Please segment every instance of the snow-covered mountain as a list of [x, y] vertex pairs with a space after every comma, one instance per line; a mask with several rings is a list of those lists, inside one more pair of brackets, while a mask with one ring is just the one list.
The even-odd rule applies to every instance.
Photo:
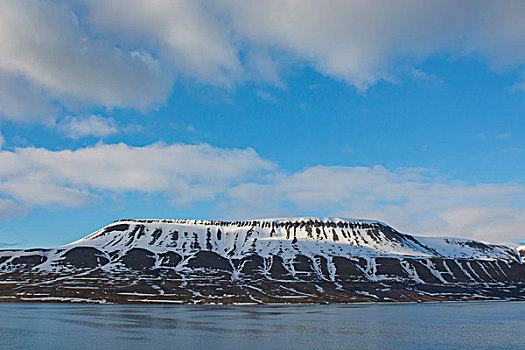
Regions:
[[6, 250], [0, 252], [0, 300], [86, 300], [168, 302], [340, 302], [363, 301], [486, 299], [525, 299], [525, 266], [523, 262], [523, 246], [497, 245], [467, 239], [418, 237], [400, 233], [382, 222], [339, 218], [299, 217], [242, 221], [156, 220], [119, 220], [73, 243], [52, 249]]

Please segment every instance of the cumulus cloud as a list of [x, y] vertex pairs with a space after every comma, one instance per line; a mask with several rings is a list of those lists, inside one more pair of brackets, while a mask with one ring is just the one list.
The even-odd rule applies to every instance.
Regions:
[[242, 213], [256, 216], [258, 211], [267, 212], [270, 208], [275, 213], [284, 212], [316, 214], [322, 212], [332, 215], [377, 219], [385, 221], [404, 231], [422, 234], [467, 236], [490, 240], [513, 239], [522, 238], [525, 233], [522, 225], [525, 218], [525, 209], [519, 206], [525, 199], [525, 186], [514, 184], [469, 184], [464, 182], [440, 179], [423, 169], [400, 169], [392, 171], [380, 166], [372, 167], [332, 167], [318, 166], [305, 169], [299, 172], [287, 175], [277, 174], [274, 180], [268, 183], [245, 183], [231, 189], [229, 194], [232, 208], [243, 208]]
[[382, 220], [405, 232], [420, 234], [470, 237], [492, 241], [523, 239], [525, 223], [525, 186], [517, 184], [473, 184], [444, 178], [426, 169], [410, 168], [390, 170], [380, 166], [370, 167], [316, 166], [293, 173], [285, 173], [250, 149], [223, 149], [206, 145], [158, 144], [141, 147], [133, 147], [122, 144], [104, 144], [73, 150], [54, 151], [30, 147], [0, 151], [0, 220], [23, 216], [32, 207], [79, 207], [89, 205], [103, 197], [113, 201], [114, 194], [163, 194], [167, 202], [175, 206], [196, 202], [216, 203], [216, 211], [231, 217], [254, 217], [310, 214], [315, 215], [334, 215]]
[[79, 207], [87, 204], [93, 199], [91, 194], [85, 191], [61, 185], [52, 184], [41, 182], [37, 176], [26, 175], [27, 176], [0, 183], [0, 192], [13, 198], [22, 203], [32, 205], [58, 205], [70, 207]]
[[201, 1], [183, 0], [163, 0], [157, 1], [153, 4], [148, 1], [136, 1], [131, 3], [125, 0], [113, 0], [109, 2], [88, 2], [89, 13], [87, 20], [91, 27], [102, 35], [106, 34], [107, 40], [119, 45], [124, 44], [129, 47], [138, 46], [144, 46], [170, 64], [180, 74], [197, 79], [203, 82], [229, 85], [231, 81], [236, 79], [241, 67], [238, 49], [230, 37], [232, 28], [221, 19], [213, 5]]
[[221, 149], [206, 145], [158, 144], [141, 147], [131, 147], [124, 144], [100, 145], [75, 150], [53, 151], [41, 148], [20, 148], [13, 151], [0, 151], [0, 192], [7, 200], [31, 206], [42, 206], [57, 205], [71, 207], [86, 205], [96, 198], [106, 194], [131, 192], [140, 193], [165, 193], [170, 202], [181, 204], [196, 201], [211, 200], [228, 188], [251, 176], [257, 177], [274, 168], [271, 163], [262, 159], [252, 149]]
[[118, 132], [116, 121], [112, 118], [108, 118], [97, 115], [91, 115], [86, 117], [67, 117], [58, 123], [57, 126], [58, 130], [65, 134], [72, 139], [77, 139], [90, 136], [99, 137], [105, 137], [114, 134]]
[[408, 0], [396, 1], [374, 0], [370, 1], [352, 0], [317, 1], [313, 0], [299, 1], [281, 1], [267, 0], [252, 2], [237, 0], [220, 1], [230, 16], [234, 28], [252, 43], [274, 47], [293, 54], [299, 61], [303, 61], [324, 74], [344, 80], [360, 89], [365, 89], [379, 80], [394, 80], [403, 68], [435, 54], [446, 53], [456, 55], [475, 54], [485, 58], [495, 67], [525, 64], [525, 28], [521, 18], [525, 13], [525, 3], [518, 1], [434, 1]]
[[[496, 70], [511, 68], [523, 69], [525, 62], [525, 5], [522, 1], [470, 0], [455, 1], [407, 0], [396, 1], [380, 0], [335, 0], [327, 1], [263, 0], [259, 1], [229, 0], [200, 1], [182, 0], [161, 0], [154, 3], [145, 0], [69, 1], [7, 0], [0, 3], [0, 115], [11, 120], [32, 120], [53, 117], [56, 108], [81, 109], [84, 105], [146, 109], [162, 104], [169, 95], [176, 77], [192, 79], [200, 83], [231, 87], [251, 79], [282, 84], [291, 68], [305, 66], [364, 90], [381, 80], [398, 81], [402, 76], [433, 77], [432, 72], [417, 70], [417, 64], [434, 55], [471, 56], [489, 63]], [[523, 83], [518, 78], [514, 89], [521, 89]]]
[[[511, 207], [495, 208], [485, 208], [478, 205], [472, 205], [468, 207], [456, 208], [445, 208], [437, 214], [444, 221], [449, 231], [454, 232], [459, 236], [463, 232], [467, 232], [470, 236], [480, 238], [489, 241], [522, 240], [525, 235], [525, 210]], [[431, 232], [435, 232], [434, 228]]]
[[[90, 3], [88, 22], [102, 33], [111, 33], [117, 40], [136, 41], [138, 37], [147, 37], [166, 58], [174, 60], [183, 72], [209, 80], [218, 76], [236, 78], [239, 73], [249, 74], [250, 70], [265, 71], [264, 76], [272, 76], [271, 80], [279, 80], [279, 71], [288, 64], [284, 60], [312, 67], [321, 73], [346, 81], [360, 89], [365, 89], [379, 80], [393, 80], [401, 73], [411, 74], [410, 65], [435, 54], [469, 55], [474, 54], [484, 58], [496, 68], [524, 64], [525, 27], [521, 18], [525, 13], [525, 5], [519, 1], [437, 1], [404, 0], [396, 2], [381, 0], [286, 1], [266, 0], [251, 2], [240, 0], [218, 0], [206, 3], [187, 1], [159, 1], [154, 7], [139, 1], [123, 6], [124, 0], [112, 0]], [[195, 65], [201, 67], [196, 74]], [[217, 74], [221, 69], [225, 74]]]
[[41, 87], [31, 83], [22, 75], [13, 74], [0, 69], [0, 119], [23, 122], [36, 121], [44, 122], [48, 123], [53, 120], [59, 109], [51, 103], [50, 98]]
[[[49, 111], [42, 111], [38, 108], [51, 99], [57, 99], [63, 104], [69, 105], [80, 102], [111, 107], [116, 106], [123, 107], [146, 108], [152, 104], [163, 101], [169, 93], [172, 82], [171, 75], [166, 73], [159, 61], [146, 52], [128, 49], [124, 50], [93, 36], [79, 20], [68, 3], [62, 2], [27, 0], [7, 0], [0, 3], [0, 71], [15, 79], [20, 79], [18, 90], [25, 89], [34, 103], [24, 106], [24, 94], [15, 91], [7, 102], [0, 100], [3, 114], [10, 119], [22, 119], [49, 114]], [[2, 76], [2, 80], [6, 85], [6, 78]], [[47, 110], [54, 108], [48, 105]], [[47, 101], [43, 96], [49, 96]]]

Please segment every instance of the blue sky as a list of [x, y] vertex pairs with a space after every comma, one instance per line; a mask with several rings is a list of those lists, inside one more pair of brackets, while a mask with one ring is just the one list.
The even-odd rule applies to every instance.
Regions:
[[525, 12], [522, 2], [401, 2], [328, 1], [323, 7], [316, 2], [262, 1], [252, 7], [238, 1], [186, 2], [159, 1], [155, 7], [139, 1], [129, 6], [118, 0], [96, 3], [77, 1], [23, 1], [6, 1], [0, 5], [0, 183], [0, 244], [5, 247], [55, 246], [73, 241], [119, 218], [244, 218], [305, 215], [358, 217], [382, 220], [402, 231], [419, 234], [470, 237], [491, 241], [519, 240], [525, 238], [525, 28], [520, 19]]

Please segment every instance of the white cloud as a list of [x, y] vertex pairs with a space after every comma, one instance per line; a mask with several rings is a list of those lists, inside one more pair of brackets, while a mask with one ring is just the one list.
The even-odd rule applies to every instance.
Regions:
[[0, 69], [0, 119], [25, 122], [36, 120], [46, 122], [51, 121], [58, 112], [58, 108], [51, 103], [50, 99], [42, 89], [29, 82], [24, 76], [6, 72]]
[[28, 208], [26, 208], [22, 205], [14, 202], [14, 201], [8, 199], [4, 199], [0, 198], [0, 221], [6, 221], [10, 220], [24, 217], [27, 213]]
[[216, 204], [216, 212], [231, 217], [251, 217], [296, 215], [338, 215], [382, 220], [405, 232], [424, 234], [470, 237], [492, 241], [522, 239], [525, 234], [525, 186], [518, 184], [472, 184], [444, 178], [424, 168], [402, 168], [392, 171], [380, 166], [371, 167], [315, 166], [288, 175], [250, 149], [222, 149], [207, 145], [157, 144], [141, 147], [133, 147], [122, 144], [104, 144], [73, 150], [54, 151], [30, 147], [0, 151], [0, 200], [6, 208], [4, 219], [10, 215], [19, 215], [32, 207], [75, 207], [88, 205], [101, 198], [111, 201], [114, 195], [125, 194], [136, 196], [143, 194], [163, 194], [166, 201], [176, 206], [205, 201]]
[[[7, 0], [0, 3], [0, 115], [11, 120], [39, 120], [52, 118], [62, 108], [77, 113], [87, 106], [119, 107], [143, 109], [151, 108], [165, 102], [171, 91], [175, 77], [191, 78], [201, 83], [231, 87], [251, 79], [283, 85], [285, 72], [296, 66], [307, 66], [325, 75], [344, 81], [362, 90], [381, 80], [394, 81], [405, 75], [439, 81], [432, 73], [419, 71], [416, 64], [434, 55], [472, 56], [487, 62], [496, 70], [510, 67], [523, 69], [525, 60], [525, 3], [521, 1], [469, 0], [458, 1], [404, 0], [399, 1], [377, 0], [337, 0], [325, 1], [263, 0], [259, 1], [217, 0], [206, 2], [186, 0], [162, 0], [152, 3], [146, 0], [68, 1]], [[519, 89], [522, 84], [520, 79], [513, 88]]]
[[322, 73], [346, 81], [360, 89], [365, 89], [379, 80], [393, 80], [406, 66], [435, 54], [448, 53], [455, 55], [476, 54], [486, 59], [495, 67], [510, 65], [522, 65], [525, 61], [525, 26], [521, 19], [525, 13], [525, 4], [520, 1], [437, 1], [405, 0], [399, 1], [377, 0], [368, 1], [354, 0], [314, 1], [282, 1], [266, 0], [254, 2], [239, 0], [218, 1], [231, 20], [233, 28], [253, 46], [272, 47], [294, 55], [297, 61], [302, 61]]
[[230, 38], [232, 28], [227, 25], [223, 19], [219, 17], [213, 4], [190, 0], [161, 0], [154, 3], [147, 1], [135, 1], [131, 3], [125, 0], [114, 0], [107, 2], [86, 2], [89, 9], [88, 22], [94, 30], [116, 44], [129, 46], [142, 46], [153, 52], [171, 65], [180, 74], [208, 83], [229, 85], [238, 76], [241, 66], [239, 55], [239, 50]]
[[137, 193], [165, 193], [171, 202], [181, 203], [213, 199], [230, 187], [251, 176], [256, 178], [273, 167], [271, 163], [261, 159], [252, 149], [225, 149], [215, 148], [207, 145], [155, 144], [143, 147], [131, 147], [123, 144], [99, 145], [75, 150], [53, 151], [41, 148], [20, 148], [13, 151], [0, 151], [0, 193], [18, 202], [33, 206], [61, 205], [69, 207], [85, 205], [97, 197], [105, 194], [133, 192]]
[[243, 215], [257, 215], [258, 211], [267, 212], [270, 207], [274, 212], [311, 213], [315, 215], [321, 212], [329, 214], [382, 220], [404, 231], [423, 234], [467, 236], [490, 240], [512, 239], [523, 238], [525, 231], [522, 225], [525, 215], [525, 210], [522, 206], [525, 201], [525, 186], [516, 184], [469, 184], [458, 181], [444, 180], [420, 169], [402, 169], [391, 171], [379, 166], [373, 167], [332, 167], [318, 166], [288, 175], [279, 174], [270, 183], [246, 183], [233, 188], [229, 194], [232, 200], [230, 205], [235, 208], [243, 208]]
[[468, 232], [471, 236], [480, 238], [488, 241], [521, 240], [525, 237], [525, 210], [511, 207], [501, 208], [485, 208], [477, 206], [469, 207], [445, 209], [437, 214], [448, 226], [450, 231], [455, 233], [459, 236], [463, 232]]
[[57, 205], [69, 207], [79, 207], [89, 203], [95, 198], [89, 192], [75, 188], [68, 187], [67, 185], [58, 185], [42, 182], [39, 175], [36, 176], [28, 174], [15, 179], [11, 179], [8, 181], [0, 182], [0, 193], [16, 199], [18, 202], [34, 206], [53, 206]]
[[76, 139], [89, 136], [100, 137], [105, 137], [114, 134], [118, 132], [116, 121], [112, 118], [108, 118], [97, 115], [91, 115], [86, 117], [67, 117], [60, 121], [57, 125], [58, 130], [64, 133], [71, 138]]
[[12, 93], [15, 97], [2, 102], [3, 113], [9, 119], [25, 119], [35, 116], [40, 117], [41, 111], [36, 107], [43, 104], [42, 95], [46, 95], [56, 99], [68, 106], [75, 106], [78, 102], [111, 107], [116, 106], [122, 107], [145, 108], [155, 103], [164, 101], [171, 88], [172, 78], [170, 73], [164, 71], [160, 62], [148, 53], [130, 49], [124, 50], [98, 39], [89, 32], [66, 2], [59, 2], [28, 0], [8, 0], [0, 2], [0, 71], [22, 80], [20, 89], [26, 89], [36, 102], [24, 107], [24, 95]]

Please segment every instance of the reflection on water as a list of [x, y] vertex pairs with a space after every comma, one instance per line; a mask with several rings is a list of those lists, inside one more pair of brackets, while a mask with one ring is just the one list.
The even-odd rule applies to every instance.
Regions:
[[350, 348], [367, 349], [417, 348], [426, 349], [468, 348], [489, 349], [525, 348], [525, 302], [493, 302], [489, 303], [470, 303], [359, 305], [270, 305], [208, 306], [106, 305], [0, 303], [0, 349], [182, 349], [203, 348], [218, 349], [225, 348], [276, 349], [289, 348], [312, 349], [346, 349]]

